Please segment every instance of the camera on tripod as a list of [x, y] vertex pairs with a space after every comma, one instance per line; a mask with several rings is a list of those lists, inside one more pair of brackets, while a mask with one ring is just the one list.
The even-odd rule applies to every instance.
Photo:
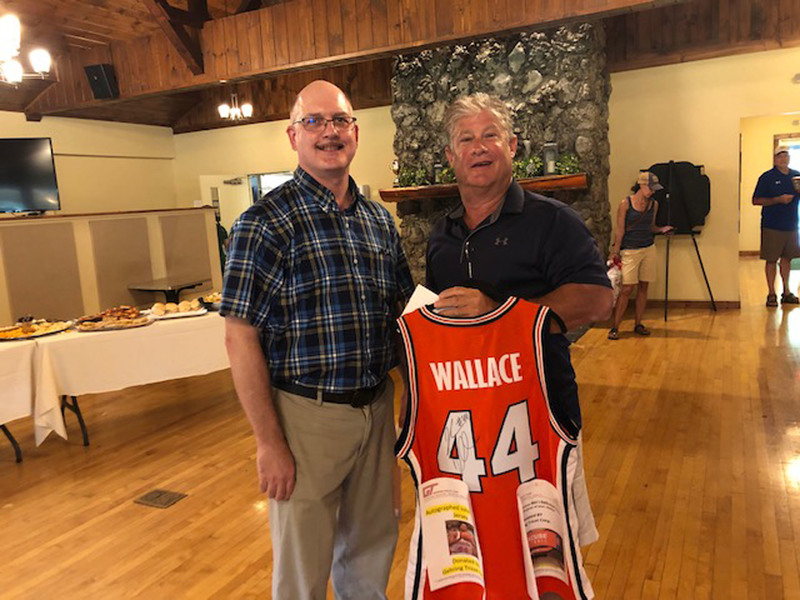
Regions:
[[704, 173], [704, 168], [685, 161], [654, 164], [648, 170], [655, 174], [664, 188], [653, 195], [660, 205], [656, 218], [656, 225], [661, 226], [670, 225], [674, 227], [674, 234], [684, 234], [699, 233], [696, 229], [703, 226], [710, 211], [710, 180]]
[[[656, 217], [656, 225], [661, 226], [671, 225], [675, 235], [690, 235], [703, 276], [713, 311], [717, 308], [695, 236], [701, 232], [697, 229], [703, 226], [710, 211], [710, 179], [705, 175], [703, 167], [684, 161], [671, 161], [652, 165], [648, 170], [656, 175], [664, 189], [655, 192], [654, 196], [658, 203], [658, 211]], [[668, 236], [666, 244], [666, 266], [664, 312], [664, 321], [668, 319], [668, 306], [670, 249], [671, 241]]]

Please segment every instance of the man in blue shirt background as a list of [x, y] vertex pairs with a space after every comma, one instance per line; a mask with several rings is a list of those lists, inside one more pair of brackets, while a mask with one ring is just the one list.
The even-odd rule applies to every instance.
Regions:
[[789, 152], [786, 146], [777, 146], [774, 153], [774, 167], [759, 177], [753, 196], [752, 204], [762, 206], [760, 258], [766, 261], [765, 268], [768, 290], [766, 305], [771, 308], [779, 305], [775, 288], [775, 279], [778, 261], [780, 258], [780, 272], [783, 285], [781, 303], [787, 305], [796, 305], [800, 303], [797, 296], [789, 290], [789, 277], [792, 259], [800, 257], [800, 242], [798, 238], [798, 195], [792, 181], [793, 177], [800, 177], [800, 172], [789, 168]]

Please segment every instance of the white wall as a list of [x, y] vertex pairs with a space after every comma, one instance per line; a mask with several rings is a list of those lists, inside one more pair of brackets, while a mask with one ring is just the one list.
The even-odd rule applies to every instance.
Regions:
[[[213, 206], [211, 188], [216, 187], [218, 191], [219, 212], [221, 225], [229, 232], [232, 224], [239, 215], [252, 204], [252, 194], [246, 177], [228, 174], [229, 175], [210, 175], [200, 176], [200, 192], [202, 205]], [[239, 181], [239, 184], [233, 184], [232, 181]]]
[[[609, 112], [611, 159], [609, 190], [613, 213], [619, 201], [627, 192], [639, 169], [670, 160], [685, 160], [704, 166], [711, 182], [711, 212], [698, 242], [716, 300], [737, 301], [740, 297], [737, 265], [739, 245], [739, 144], [740, 122], [743, 117], [786, 113], [800, 109], [800, 86], [792, 84], [792, 76], [800, 70], [800, 49], [794, 48], [713, 59], [613, 74]], [[672, 243], [670, 299], [706, 300], [707, 294], [690, 239], [678, 238]], [[652, 297], [663, 297], [663, 274], [653, 289]], [[664, 261], [663, 240], [659, 240], [660, 260]]]
[[[739, 133], [747, 129], [747, 118], [790, 113], [800, 110], [800, 87], [791, 83], [793, 75], [800, 70], [800, 49], [796, 48], [727, 57], [613, 74], [609, 111], [611, 154], [609, 189], [613, 212], [640, 168], [672, 159], [704, 164], [712, 186], [712, 210], [698, 241], [717, 300], [737, 301], [740, 295], [736, 268], [739, 246], [739, 211], [742, 203], [742, 249], [751, 249], [748, 240], [758, 212], [745, 209], [754, 181], [749, 173], [770, 167], [757, 160], [751, 165], [747, 155], [740, 198], [739, 171]], [[187, 207], [201, 199], [200, 176], [230, 173], [239, 175], [294, 169], [297, 160], [284, 134], [287, 120], [172, 136], [170, 129], [74, 119], [45, 117], [41, 123], [27, 123], [21, 113], [0, 112], [0, 137], [53, 137], [63, 212], [94, 212], [141, 209]], [[358, 183], [371, 186], [373, 199], [378, 200], [378, 189], [391, 186], [394, 127], [388, 106], [355, 112], [360, 125], [360, 146], [351, 172]], [[703, 301], [707, 296], [690, 240], [681, 238], [674, 240], [671, 265], [670, 298]], [[654, 287], [653, 298], [663, 295], [663, 277]], [[662, 263], [664, 240], [658, 240]]]
[[[297, 166], [296, 155], [291, 148], [285, 132], [289, 118], [283, 121], [253, 124], [208, 131], [175, 135], [175, 185], [178, 206], [192, 206], [193, 201], [201, 199], [200, 176], [223, 173], [235, 173], [241, 176], [263, 172], [292, 171]], [[389, 166], [394, 158], [392, 145], [395, 131], [389, 107], [382, 107], [355, 111], [359, 127], [359, 147], [351, 168], [351, 174], [359, 185], [369, 185], [371, 189], [371, 200], [379, 200], [378, 189], [390, 187], [395, 177]]]
[[52, 137], [62, 213], [77, 213], [175, 208], [173, 161], [175, 155], [172, 131], [168, 128], [67, 118], [45, 117], [39, 122], [28, 122], [22, 113], [0, 111], [0, 138], [25, 137]]

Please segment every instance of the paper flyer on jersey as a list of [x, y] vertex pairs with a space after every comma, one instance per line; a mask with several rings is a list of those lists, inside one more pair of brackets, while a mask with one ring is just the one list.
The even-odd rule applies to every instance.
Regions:
[[520, 485], [517, 491], [517, 501], [519, 513], [528, 593], [532, 600], [539, 600], [539, 596], [536, 578], [546, 576], [558, 579], [568, 584], [569, 578], [567, 571], [564, 543], [566, 533], [564, 516], [562, 512], [559, 491], [549, 482], [538, 478]]
[[454, 584], [466, 582], [476, 583], [485, 588], [483, 573], [483, 564], [467, 484], [456, 478], [434, 478], [422, 484], [419, 491], [422, 520], [422, 531], [423, 549], [427, 564], [427, 578], [432, 591]]

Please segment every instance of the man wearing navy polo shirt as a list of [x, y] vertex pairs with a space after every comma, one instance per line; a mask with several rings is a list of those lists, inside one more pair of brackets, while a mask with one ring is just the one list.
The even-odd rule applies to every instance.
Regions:
[[765, 261], [765, 271], [768, 289], [766, 305], [770, 307], [778, 306], [775, 282], [778, 261], [780, 258], [780, 272], [783, 285], [781, 299], [783, 305], [797, 305], [800, 301], [789, 289], [789, 278], [792, 258], [800, 257], [800, 243], [798, 239], [798, 195], [793, 185], [792, 178], [800, 176], [800, 172], [789, 168], [789, 152], [786, 146], [777, 146], [774, 153], [774, 167], [759, 177], [752, 199], [753, 204], [762, 206], [760, 258]]
[[358, 130], [350, 102], [341, 90], [327, 81], [313, 81], [298, 94], [287, 130], [289, 141], [299, 158], [293, 179], [272, 191], [242, 214], [232, 227], [220, 311], [226, 318], [226, 341], [236, 392], [252, 426], [256, 443], [256, 462], [261, 489], [270, 498], [269, 513], [273, 547], [272, 597], [276, 600], [325, 600], [330, 568], [337, 600], [384, 600], [397, 534], [392, 498], [394, 458], [393, 387], [387, 373], [394, 364], [394, 319], [414, 288], [392, 217], [382, 206], [363, 198], [348, 171], [358, 145]]
[[549, 306], [557, 316], [553, 321], [554, 332], [547, 338], [546, 355], [548, 391], [551, 398], [578, 431], [580, 427], [580, 413], [574, 371], [571, 365], [567, 340], [563, 333], [574, 327], [609, 318], [612, 307], [612, 291], [597, 244], [577, 213], [561, 202], [523, 190], [512, 178], [512, 162], [517, 146], [508, 109], [502, 101], [484, 93], [458, 98], [445, 113], [445, 126], [448, 137], [446, 156], [456, 175], [461, 204], [435, 224], [428, 244], [426, 270], [427, 286], [440, 295], [434, 307], [447, 316], [475, 316], [491, 310], [504, 298], [513, 295]]

